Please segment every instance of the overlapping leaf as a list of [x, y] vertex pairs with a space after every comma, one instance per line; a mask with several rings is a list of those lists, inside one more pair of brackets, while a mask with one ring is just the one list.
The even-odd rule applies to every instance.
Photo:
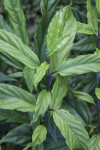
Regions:
[[24, 44], [20, 38], [11, 33], [4, 30], [0, 29], [0, 51], [3, 52], [7, 53], [8, 54], [14, 58], [19, 61], [23, 64], [29, 67], [29, 68], [36, 69], [38, 67], [39, 63], [38, 57]]
[[47, 40], [47, 55], [50, 56], [50, 72], [54, 72], [59, 65], [67, 59], [67, 55], [68, 56], [73, 45], [73, 43], [75, 36], [77, 28], [77, 23], [75, 18], [72, 12], [71, 7], [72, 6], [67, 6], [65, 7], [56, 13], [51, 22], [48, 29]]
[[42, 17], [40, 21], [39, 22], [37, 31], [35, 35], [35, 51], [36, 53], [39, 57], [40, 58], [44, 61], [46, 59], [42, 59], [46, 57], [46, 53], [45, 49], [43, 45], [45, 37], [45, 36], [47, 33], [47, 29], [50, 22], [55, 12], [57, 4], [58, 4], [59, 0], [41, 0], [41, 5], [40, 3], [41, 7]]
[[35, 108], [35, 114], [33, 114], [33, 121], [31, 122], [33, 122], [37, 121], [38, 117], [46, 112], [46, 111], [48, 107], [50, 102], [51, 96], [50, 92], [48, 92], [45, 90], [43, 90], [39, 95], [37, 99], [36, 105]]
[[22, 89], [11, 85], [5, 84], [0, 84], [0, 108], [3, 109], [18, 110], [22, 111], [23, 112], [33, 112], [35, 108], [34, 106], [35, 102], [35, 96], [34, 96], [31, 94]]
[[51, 93], [51, 95], [50, 108], [58, 110], [56, 109], [59, 109], [62, 103], [63, 98], [66, 96], [67, 92], [67, 86], [68, 82], [67, 78], [64, 78], [60, 76], [58, 76], [53, 86]]
[[65, 139], [70, 149], [71, 150], [73, 150], [74, 149], [76, 144], [78, 144], [78, 148], [81, 147], [85, 150], [87, 149], [88, 150], [88, 146], [89, 138], [88, 134], [81, 122], [75, 119], [74, 116], [71, 115], [68, 111], [62, 110], [57, 110], [59, 111], [55, 111], [53, 114], [53, 116], [55, 123], [61, 132]]
[[36, 146], [41, 144], [46, 138], [47, 130], [45, 126], [41, 125], [37, 126], [39, 127], [36, 127], [33, 133], [32, 138], [32, 143], [28, 144], [28, 146], [23, 150], [26, 150], [30, 147], [36, 147]]

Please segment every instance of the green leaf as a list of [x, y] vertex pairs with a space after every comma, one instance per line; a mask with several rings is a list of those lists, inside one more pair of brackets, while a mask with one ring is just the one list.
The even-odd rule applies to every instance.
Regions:
[[73, 45], [73, 41], [74, 41], [77, 28], [77, 23], [75, 18], [71, 9], [71, 6], [66, 6], [58, 12], [56, 14], [53, 18], [50, 24], [48, 29], [47, 40], [47, 52], [48, 56], [53, 55], [50, 58], [50, 72], [54, 72], [59, 66], [60, 65], [66, 60], [70, 52]]
[[1, 109], [16, 110], [24, 112], [33, 112], [35, 108], [35, 106], [34, 105], [24, 101], [20, 99], [13, 97], [9, 97], [11, 98], [3, 98], [1, 99], [0, 97], [0, 109]]
[[5, 52], [14, 58], [19, 61], [23, 64], [29, 67], [29, 68], [36, 69], [38, 67], [39, 63], [38, 57], [24, 44], [20, 38], [11, 33], [4, 30], [0, 29], [0, 52]]
[[98, 99], [100, 99], [100, 88], [96, 88], [95, 91], [95, 93]]
[[98, 29], [98, 18], [96, 9], [91, 6], [91, 0], [87, 0], [87, 15], [88, 23], [92, 28], [94, 31], [94, 33], [97, 33]]
[[37, 120], [39, 116], [44, 114], [46, 111], [48, 107], [50, 102], [51, 96], [50, 92], [48, 92], [45, 90], [43, 90], [39, 95], [37, 99], [36, 105], [35, 108], [35, 114], [33, 114], [33, 121], [31, 122], [35, 121], [33, 122], [37, 121]]
[[3, 29], [7, 31], [12, 32], [10, 28], [4, 20], [2, 15], [0, 15], [0, 29]]
[[34, 105], [36, 100], [34, 99], [36, 99], [34, 95], [31, 94], [20, 88], [10, 85], [4, 84], [0, 84], [0, 108], [3, 109], [18, 110], [19, 110], [23, 112], [33, 112], [35, 108], [35, 106]]
[[62, 110], [57, 110], [59, 111], [54, 111], [53, 114], [53, 116], [55, 123], [61, 132], [65, 139], [70, 149], [71, 150], [73, 150], [75, 148], [75, 144], [78, 143], [79, 143], [81, 147], [85, 150], [87, 149], [88, 150], [88, 146], [89, 138], [88, 134], [84, 127], [82, 123], [74, 118], [75, 117], [71, 115], [68, 111]]
[[100, 150], [100, 134], [96, 134], [98, 135], [94, 135], [90, 140], [90, 144], [89, 142], [90, 148], [90, 150]]
[[23, 71], [24, 76], [25, 80], [26, 83], [31, 93], [32, 93], [33, 89], [33, 83], [35, 71], [34, 69], [31, 69], [26, 66]]
[[75, 97], [80, 100], [83, 100], [93, 104], [95, 104], [94, 100], [91, 95], [88, 94], [88, 93], [77, 91], [72, 91], [72, 93], [74, 96]]
[[16, 111], [8, 110], [2, 110], [1, 108], [0, 113], [0, 124], [9, 123], [21, 123], [22, 124], [29, 123], [30, 120], [29, 119], [28, 114], [25, 114], [24, 112], [24, 114], [20, 112]]
[[16, 144], [19, 145], [24, 146], [30, 142], [31, 140], [31, 135], [32, 131], [30, 127], [28, 126], [30, 125], [25, 124], [20, 126], [19, 126], [9, 132], [8, 133], [7, 135], [3, 137], [0, 141], [0, 144], [5, 142], [10, 143]]
[[77, 42], [75, 44], [74, 42], [73, 49], [74, 51], [78, 51], [83, 52], [92, 51], [96, 49], [96, 37], [94, 36], [85, 36], [87, 37], [83, 38]]
[[99, 18], [100, 16], [100, 1], [98, 0], [96, 0], [96, 6], [98, 14]]
[[49, 66], [50, 65], [46, 63], [48, 62], [43, 62], [38, 68], [36, 71], [36, 73], [34, 75], [34, 85], [36, 89], [38, 84], [40, 82], [46, 73], [47, 69], [48, 71]]
[[5, 52], [2, 51], [0, 57], [1, 60], [6, 64], [14, 68], [21, 70], [23, 70], [24, 66], [23, 64], [11, 56]]
[[67, 85], [68, 81], [67, 78], [64, 78], [60, 76], [58, 76], [54, 84], [51, 92], [51, 96], [50, 107], [52, 109], [57, 109], [55, 110], [59, 109], [62, 103], [63, 98], [66, 96], [68, 88], [67, 89]]
[[69, 98], [69, 102], [68, 99], [66, 103], [66, 99], [65, 99], [62, 104], [61, 108], [66, 110], [70, 112], [75, 118], [81, 122], [84, 126], [89, 125], [92, 123], [92, 116], [88, 106], [86, 102], [74, 99], [72, 104], [72, 100], [71, 102]]
[[8, 78], [11, 78], [9, 77], [14, 78], [18, 78], [23, 77], [23, 72], [18, 72], [11, 74], [7, 75]]
[[9, 97], [7, 98], [12, 97], [13, 97], [24, 100], [27, 102], [31, 103], [35, 105], [36, 101], [36, 97], [32, 94], [30, 94], [30, 93], [26, 91], [21, 88], [11, 85], [7, 84], [0, 84], [0, 99], [4, 97], [4, 98]]
[[44, 61], [44, 59], [46, 56], [46, 51], [45, 51], [43, 43], [44, 43], [45, 36], [47, 33], [47, 29], [50, 22], [55, 12], [55, 10], [59, 0], [41, 0], [41, 4], [40, 2], [41, 9], [42, 17], [39, 22], [36, 34], [35, 35], [35, 50], [36, 54], [40, 57], [39, 58], [43, 59], [41, 60]]
[[18, 36], [22, 38], [23, 42], [27, 44], [28, 46], [29, 42], [29, 39], [28, 34], [26, 28], [26, 21], [23, 11], [21, 7], [20, 0], [13, 0], [15, 1], [9, 0], [3, 0], [4, 5], [6, 10], [8, 14], [9, 19], [13, 29], [13, 32]]
[[32, 143], [28, 144], [28, 146], [23, 150], [27, 150], [27, 148], [32, 147], [36, 147], [36, 146], [41, 144], [46, 138], [47, 130], [45, 126], [41, 125], [37, 126], [39, 127], [36, 127], [33, 133], [32, 138]]
[[80, 23], [82, 22], [77, 22], [77, 33], [81, 33], [91, 35], [95, 33], [93, 29], [90, 24]]
[[95, 54], [87, 54], [89, 55], [84, 55], [78, 56], [75, 58], [67, 61], [62, 64], [59, 68], [59, 74], [62, 76], [67, 76], [71, 75], [80, 74], [91, 72], [100, 72], [100, 56], [99, 56]]
[[74, 107], [78, 113], [83, 119], [87, 125], [91, 125], [92, 121], [92, 115], [86, 102], [84, 101], [77, 100], [76, 102], [76, 100], [74, 101], [75, 103]]

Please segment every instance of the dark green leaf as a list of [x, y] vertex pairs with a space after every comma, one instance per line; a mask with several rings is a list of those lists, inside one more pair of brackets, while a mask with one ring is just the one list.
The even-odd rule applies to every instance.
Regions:
[[0, 140], [0, 144], [5, 142], [12, 143], [24, 146], [30, 142], [31, 141], [31, 137], [32, 131], [30, 127], [28, 126], [30, 125], [25, 124], [20, 126], [19, 126], [16, 128], [12, 130], [4, 137]]

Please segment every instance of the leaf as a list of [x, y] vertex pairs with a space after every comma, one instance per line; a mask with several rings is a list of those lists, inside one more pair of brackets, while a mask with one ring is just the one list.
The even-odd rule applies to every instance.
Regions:
[[72, 93], [74, 96], [75, 97], [80, 100], [83, 100], [93, 104], [95, 104], [94, 100], [91, 95], [88, 94], [88, 93], [77, 91], [72, 91]]
[[[47, 33], [48, 26], [55, 12], [55, 10], [59, 0], [41, 0], [40, 7], [41, 5], [41, 9], [42, 17], [39, 22], [38, 26], [37, 31], [34, 38], [35, 38], [35, 50], [36, 54], [40, 57], [38, 58], [41, 58], [43, 62], [44, 60], [42, 57], [46, 57], [46, 54], [43, 43], [44, 43], [45, 36]], [[43, 53], [43, 56], [42, 55]]]
[[91, 72], [100, 72], [100, 56], [99, 56], [95, 54], [86, 54], [88, 55], [84, 55], [78, 56], [75, 58], [67, 61], [62, 64], [59, 69], [59, 74], [62, 76], [67, 76], [71, 75], [80, 74]]
[[63, 110], [59, 110], [54, 112], [53, 111], [53, 116], [55, 123], [61, 132], [65, 139], [70, 149], [71, 150], [73, 150], [75, 147], [75, 143], [76, 145], [77, 141], [84, 150], [88, 149], [88, 147], [89, 137], [87, 132], [84, 127], [82, 123], [74, 118], [75, 117], [71, 115], [68, 111]]
[[77, 100], [76, 102], [76, 99], [73, 99], [73, 101], [70, 101], [70, 98], [68, 102], [68, 99], [66, 103], [66, 99], [65, 99], [62, 104], [61, 109], [64, 109], [68, 111], [78, 120], [85, 126], [88, 125], [90, 125], [92, 121], [92, 116], [87, 104], [88, 103], [86, 103], [83, 101]]
[[24, 66], [23, 64], [11, 56], [8, 56], [10, 55], [5, 52], [1, 52], [0, 59], [6, 64], [14, 68], [21, 70], [23, 70]]
[[67, 87], [68, 82], [67, 78], [64, 78], [60, 76], [58, 76], [54, 84], [51, 92], [51, 96], [50, 107], [52, 109], [57, 109], [55, 110], [59, 109], [62, 103], [63, 98], [66, 96], [68, 88]]
[[85, 36], [87, 37], [83, 38], [77, 42], [75, 44], [74, 42], [73, 49], [74, 51], [78, 51], [83, 52], [92, 51], [96, 49], [96, 37], [94, 36]]
[[5, 21], [4, 20], [2, 15], [0, 15], [0, 29], [3, 29], [7, 31], [12, 32], [12, 31]]
[[[57, 139], [56, 143], [52, 138], [48, 137], [48, 139], [46, 140], [45, 147], [46, 150], [69, 150], [68, 146], [66, 145], [65, 141], [59, 138]], [[47, 141], [48, 140], [48, 141]]]
[[35, 102], [35, 96], [34, 96], [31, 94], [20, 88], [10, 85], [4, 84], [0, 84], [0, 109], [4, 109], [17, 110], [24, 112], [33, 112], [35, 108], [34, 106]]
[[90, 24], [80, 23], [82, 22], [77, 22], [77, 33], [81, 33], [85, 34], [92, 35], [95, 33], [93, 29]]
[[5, 52], [14, 58], [19, 61], [23, 64], [29, 67], [29, 68], [36, 69], [38, 67], [39, 63], [38, 57], [24, 44], [20, 38], [11, 33], [4, 30], [0, 29], [0, 52]]
[[24, 76], [25, 80], [26, 83], [31, 93], [32, 93], [33, 89], [33, 83], [35, 71], [34, 69], [31, 69], [26, 66], [23, 71]]
[[20, 0], [13, 0], [15, 1], [9, 0], [3, 0], [4, 5], [6, 10], [8, 14], [9, 19], [13, 29], [13, 32], [18, 36], [22, 38], [23, 42], [27, 44], [28, 46], [29, 42], [29, 39], [28, 34], [26, 28], [26, 21], [23, 11], [21, 7]]
[[94, 1], [96, 2], [96, 6], [99, 18], [100, 16], [100, 1], [98, 0]]
[[9, 123], [21, 123], [22, 124], [29, 123], [29, 119], [28, 115], [24, 113], [24, 114], [20, 112], [9, 110], [2, 110], [1, 108], [0, 113], [0, 124]]
[[8, 78], [6, 75], [1, 72], [0, 73], [0, 82], [4, 82], [11, 81], [16, 81], [16, 80], [12, 78]]
[[7, 98], [12, 97], [13, 97], [24, 100], [27, 102], [31, 103], [35, 105], [36, 101], [36, 97], [32, 94], [30, 94], [30, 93], [26, 91], [21, 88], [11, 85], [7, 84], [0, 84], [0, 98], [1, 98], [5, 97], [3, 98], [9, 97]]
[[83, 119], [87, 125], [90, 125], [92, 122], [92, 115], [86, 102], [84, 101], [77, 100], [77, 102], [75, 99], [74, 103], [75, 101], [75, 106], [74, 107], [78, 113]]
[[49, 66], [50, 65], [46, 63], [48, 62], [43, 62], [38, 68], [36, 71], [36, 73], [34, 75], [34, 86], [36, 89], [39, 82], [40, 82], [46, 73], [47, 69], [48, 71]]
[[48, 92], [45, 90], [43, 90], [39, 95], [37, 99], [36, 105], [35, 108], [35, 114], [33, 114], [33, 121], [31, 122], [35, 121], [33, 122], [37, 121], [37, 120], [39, 116], [44, 114], [48, 108], [50, 102], [51, 96], [50, 92]]
[[[62, 7], [55, 15], [51, 21], [51, 22], [48, 28], [47, 37], [47, 56], [49, 56], [53, 54], [53, 53], [59, 49], [64, 45], [65, 45], [68, 40], [68, 36], [71, 36], [69, 35], [68, 35], [64, 33], [63, 34], [64, 25], [65, 24], [67, 19], [68, 19], [68, 14], [65, 19], [64, 21], [64, 18], [67, 13], [67, 11], [70, 11], [70, 6], [68, 6], [62, 9]], [[61, 35], [62, 33], [62, 37]]]
[[32, 147], [36, 147], [36, 146], [41, 144], [46, 138], [47, 130], [45, 127], [46, 126], [40, 125], [37, 127], [36, 127], [33, 133], [32, 138], [32, 143], [28, 144], [28, 146], [23, 150], [27, 150], [27, 148]]
[[95, 88], [95, 93], [98, 99], [100, 99], [100, 88]]
[[53, 54], [50, 58], [50, 72], [55, 72], [58, 67], [66, 60], [70, 52], [73, 45], [73, 43], [75, 36], [77, 28], [77, 23], [72, 11], [70, 5], [65, 7], [58, 12], [56, 14], [53, 18], [50, 24], [48, 29], [47, 40], [47, 53], [49, 57], [52, 53]]
[[24, 146], [30, 142], [31, 140], [31, 135], [32, 131], [30, 127], [28, 126], [30, 125], [25, 124], [20, 126], [19, 126], [9, 132], [8, 133], [7, 135], [3, 137], [0, 141], [0, 144], [5, 142], [10, 143], [16, 144], [19, 145]]
[[0, 97], [0, 109], [1, 109], [16, 110], [24, 112], [33, 112], [35, 108], [35, 106], [34, 105], [24, 101], [20, 99], [13, 97], [15, 98], [11, 97], [9, 98], [3, 98], [1, 99]]
[[89, 142], [90, 148], [92, 150], [99, 150], [100, 148], [100, 134], [99, 134], [92, 136], [92, 138], [90, 140], [90, 144]]
[[9, 77], [14, 78], [18, 78], [23, 77], [23, 72], [18, 72], [11, 74], [7, 75], [8, 79]]
[[87, 0], [87, 15], [88, 23], [92, 28], [94, 31], [94, 33], [97, 33], [98, 29], [98, 18], [96, 9], [91, 6], [91, 0]]

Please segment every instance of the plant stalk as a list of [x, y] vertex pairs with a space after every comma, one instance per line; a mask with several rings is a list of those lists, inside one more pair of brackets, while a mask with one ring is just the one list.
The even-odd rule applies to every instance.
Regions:
[[[98, 30], [97, 43], [97, 47], [99, 50], [99, 44], [100, 40], [99, 42], [100, 38], [99, 31], [100, 22], [98, 22]], [[98, 113], [99, 117], [98, 115], [99, 119], [99, 123], [100, 121], [100, 103], [98, 98]], [[96, 73], [97, 79], [97, 88], [99, 88], [99, 72]]]

